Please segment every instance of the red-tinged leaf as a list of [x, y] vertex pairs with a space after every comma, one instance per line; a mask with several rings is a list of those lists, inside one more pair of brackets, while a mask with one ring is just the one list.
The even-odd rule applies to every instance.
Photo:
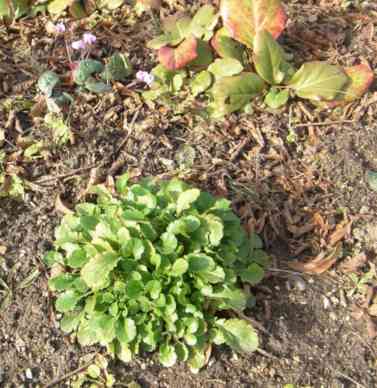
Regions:
[[257, 32], [264, 29], [270, 33], [276, 40], [285, 28], [287, 18], [280, 0], [222, 0], [220, 10], [224, 25], [228, 30], [233, 38], [251, 48], [252, 47], [254, 38]]
[[160, 48], [158, 55], [160, 63], [168, 69], [173, 71], [178, 70], [183, 68], [198, 57], [198, 50], [197, 52], [198, 44], [196, 38], [192, 37], [183, 41], [179, 46], [175, 48], [167, 46]]

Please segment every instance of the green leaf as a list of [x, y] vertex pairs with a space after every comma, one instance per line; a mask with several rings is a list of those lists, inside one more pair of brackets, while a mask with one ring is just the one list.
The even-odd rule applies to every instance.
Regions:
[[96, 60], [88, 59], [84, 60], [81, 60], [77, 65], [77, 66], [73, 72], [73, 76], [74, 82], [78, 84], [79, 85], [84, 85], [85, 83], [92, 74], [102, 72], [104, 67], [102, 63]]
[[116, 320], [115, 318], [108, 314], [100, 314], [92, 318], [89, 323], [90, 327], [96, 332], [97, 336], [97, 340], [103, 345], [111, 343], [116, 336], [116, 332], [115, 328]]
[[189, 351], [187, 347], [184, 343], [180, 342], [177, 342], [175, 346], [175, 351], [177, 355], [178, 360], [181, 361], [187, 361], [187, 360], [189, 356]]
[[202, 40], [198, 40], [197, 43], [197, 57], [191, 62], [188, 64], [189, 70], [196, 71], [198, 71], [206, 69], [213, 61], [213, 56], [211, 48], [208, 42], [206, 42]]
[[87, 320], [81, 320], [79, 328], [77, 334], [77, 338], [80, 345], [85, 346], [89, 346], [94, 344], [98, 342], [98, 338], [97, 333], [94, 327], [91, 326]]
[[229, 319], [220, 325], [220, 326], [224, 333], [225, 340], [228, 345], [234, 350], [238, 352], [250, 353], [255, 351], [258, 347], [258, 338], [257, 334], [251, 325], [244, 320], [236, 319]]
[[81, 268], [87, 263], [89, 259], [85, 250], [83, 249], [76, 249], [68, 256], [67, 260], [67, 264], [72, 268]]
[[206, 362], [206, 358], [204, 352], [200, 349], [193, 348], [191, 352], [190, 356], [188, 360], [188, 364], [190, 368], [190, 369], [193, 373], [197, 373], [200, 369], [204, 367]]
[[168, 69], [173, 71], [178, 70], [183, 68], [198, 57], [197, 49], [198, 45], [196, 38], [190, 37], [185, 40], [177, 47], [164, 46], [159, 49], [158, 55], [160, 63]]
[[10, 2], [6, 0], [2, 1], [0, 1], [0, 17], [2, 17], [11, 18], [12, 14], [12, 11], [10, 6]]
[[52, 0], [48, 5], [48, 11], [53, 14], [61, 14], [65, 9], [73, 4], [74, 0]]
[[328, 64], [324, 62], [315, 61], [306, 63], [299, 69], [289, 82], [288, 86], [294, 90], [298, 97], [319, 101], [325, 100], [329, 101], [334, 99], [348, 82], [349, 78], [340, 67]]
[[177, 213], [178, 215], [182, 213], [185, 210], [189, 209], [195, 201], [199, 198], [200, 194], [200, 190], [196, 189], [190, 189], [185, 191], [180, 194], [177, 200]]
[[91, 92], [99, 94], [108, 92], [112, 90], [112, 86], [103, 82], [97, 81], [95, 78], [91, 77], [90, 77], [86, 79], [85, 84], [85, 88]]
[[237, 60], [241, 63], [243, 63], [243, 59], [245, 50], [245, 47], [235, 40], [231, 38], [228, 32], [225, 28], [220, 28], [216, 33], [211, 42], [212, 46], [220, 57], [225, 58], [233, 58]]
[[65, 313], [63, 318], [62, 319], [59, 323], [61, 328], [65, 333], [69, 333], [77, 329], [78, 326], [82, 317], [82, 316], [81, 312], [71, 312], [69, 313]]
[[176, 277], [182, 276], [185, 272], [186, 273], [189, 267], [187, 260], [181, 258], [177, 260], [174, 263], [170, 272], [170, 275]]
[[212, 246], [218, 246], [220, 243], [224, 235], [224, 228], [220, 218], [217, 217], [212, 215], [209, 215], [205, 217], [209, 230], [209, 241]]
[[47, 267], [51, 267], [54, 264], [63, 264], [64, 260], [62, 254], [58, 252], [54, 251], [50, 251], [46, 253], [43, 258], [43, 261]]
[[194, 97], [204, 92], [211, 86], [212, 82], [212, 78], [211, 74], [207, 71], [203, 71], [195, 75], [190, 84], [191, 91]]
[[174, 253], [178, 246], [178, 242], [174, 234], [166, 232], [161, 235], [162, 244], [163, 248], [163, 252], [168, 255]]
[[117, 178], [115, 186], [116, 186], [116, 189], [119, 194], [126, 194], [128, 187], [129, 176], [128, 172], [124, 173], [124, 174]]
[[264, 30], [270, 32], [274, 39], [278, 38], [284, 29], [286, 22], [286, 16], [280, 0], [222, 0], [220, 10], [224, 25], [233, 38], [251, 48], [257, 31]]
[[78, 293], [72, 290], [68, 290], [61, 294], [59, 296], [56, 301], [55, 306], [58, 312], [67, 312], [73, 310], [76, 306], [81, 297]]
[[177, 359], [177, 355], [173, 346], [168, 344], [162, 344], [159, 349], [159, 359], [162, 365], [166, 367], [170, 367], [174, 365], [176, 363]]
[[133, 68], [126, 55], [124, 54], [117, 53], [110, 57], [101, 76], [104, 80], [109, 81], [115, 80], [119, 81], [123, 81], [127, 79], [133, 72]]
[[367, 171], [367, 179], [369, 186], [372, 190], [377, 192], [377, 172], [375, 171], [369, 171], [371, 170]]
[[194, 16], [191, 23], [191, 30], [192, 34], [198, 38], [204, 38], [204, 40], [208, 40], [212, 37], [214, 29], [218, 21], [219, 16], [216, 12], [215, 8], [210, 5], [203, 5], [197, 12]]
[[101, 375], [101, 371], [99, 367], [97, 365], [93, 364], [87, 368], [86, 372], [91, 378], [96, 379]]
[[133, 319], [129, 318], [125, 318], [124, 321], [120, 320], [117, 326], [116, 334], [119, 341], [123, 344], [128, 344], [132, 342], [136, 337], [137, 333], [137, 330], [136, 325]]
[[49, 279], [48, 284], [49, 288], [54, 291], [61, 291], [69, 289], [72, 285], [76, 278], [72, 274], [64, 273], [62, 274]]
[[265, 274], [263, 268], [259, 265], [255, 263], [251, 263], [246, 270], [242, 270], [240, 274], [242, 281], [250, 283], [251, 285], [255, 285], [259, 283], [264, 277]]
[[247, 299], [245, 293], [240, 289], [233, 289], [226, 287], [221, 291], [216, 292], [209, 295], [211, 298], [220, 299], [224, 300], [220, 306], [221, 309], [234, 309], [239, 311], [243, 311], [247, 305]]
[[272, 87], [266, 96], [264, 101], [269, 107], [273, 109], [277, 109], [286, 104], [289, 98], [289, 93], [288, 89], [280, 90], [273, 88]]
[[238, 110], [242, 108], [250, 102], [255, 97], [263, 91], [265, 85], [262, 79], [254, 73], [243, 73], [239, 75], [231, 77], [224, 77], [216, 82], [212, 90], [214, 102], [211, 104], [211, 108], [215, 117], [221, 117]]
[[58, 75], [55, 72], [51, 71], [45, 71], [40, 77], [38, 81], [38, 87], [43, 94], [47, 97], [51, 97], [53, 92], [53, 89], [60, 83], [60, 79]]
[[189, 271], [192, 272], [197, 272], [210, 271], [214, 269], [215, 267], [215, 263], [213, 259], [211, 257], [204, 254], [190, 254], [186, 256], [186, 257], [189, 264]]
[[224, 281], [225, 279], [225, 273], [222, 267], [218, 266], [215, 269], [210, 271], [206, 271], [200, 274], [202, 278], [206, 280], [207, 282], [215, 284], [216, 283], [220, 283]]
[[285, 62], [284, 57], [284, 53], [282, 49], [269, 32], [261, 29], [257, 34], [254, 41], [253, 54], [253, 59], [255, 68], [259, 76], [267, 82], [273, 85], [281, 83], [285, 77], [285, 74], [282, 70], [282, 64]]
[[241, 63], [236, 59], [232, 58], [224, 58], [222, 59], [217, 59], [208, 67], [208, 71], [214, 74], [215, 78], [218, 79], [225, 77], [227, 77], [239, 74], [243, 71], [243, 67]]
[[133, 299], [137, 298], [139, 296], [143, 293], [144, 287], [141, 281], [137, 280], [131, 280], [126, 283], [126, 294], [128, 298]]
[[120, 259], [118, 255], [114, 253], [108, 252], [109, 253], [99, 254], [89, 260], [84, 266], [81, 270], [81, 275], [83, 279], [90, 288], [95, 289], [100, 289], [104, 287], [108, 281], [108, 277], [110, 273], [116, 266]]

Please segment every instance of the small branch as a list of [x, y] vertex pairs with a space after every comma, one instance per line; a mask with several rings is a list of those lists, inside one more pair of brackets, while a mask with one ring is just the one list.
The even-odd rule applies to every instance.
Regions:
[[338, 376], [342, 377], [347, 380], [351, 382], [357, 386], [355, 387], [362, 388], [366, 388], [365, 386], [357, 382], [357, 381], [337, 370], [335, 370], [335, 371]]
[[280, 358], [271, 354], [260, 348], [257, 348], [256, 352], [268, 358], [274, 359], [276, 360], [280, 360]]
[[359, 121], [353, 120], [339, 120], [341, 121], [323, 122], [306, 123], [298, 124], [293, 124], [291, 125], [295, 128], [301, 127], [320, 126], [327, 126], [341, 124], [347, 124], [356, 123]]

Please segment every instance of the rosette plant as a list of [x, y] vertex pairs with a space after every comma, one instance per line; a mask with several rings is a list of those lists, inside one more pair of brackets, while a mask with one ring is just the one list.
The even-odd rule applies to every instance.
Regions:
[[194, 372], [206, 365], [212, 344], [226, 344], [238, 352], [254, 352], [258, 346], [258, 335], [247, 321], [236, 318], [238, 313], [253, 305], [254, 297], [242, 283], [254, 285], [262, 280], [268, 257], [262, 249], [262, 243], [257, 235], [248, 236], [233, 211], [228, 200], [220, 199], [178, 180], [159, 183], [154, 180], [147, 180], [132, 185], [128, 185], [128, 178], [125, 174], [116, 183], [116, 190], [111, 192], [103, 186], [95, 186], [92, 191], [98, 197], [95, 203], [80, 203], [72, 214], [65, 215], [55, 234], [54, 249], [46, 254], [45, 263], [52, 267], [49, 287], [57, 296], [55, 306], [57, 311], [63, 314], [60, 324], [62, 330], [76, 335], [79, 343], [84, 346], [98, 344], [105, 346], [110, 353], [127, 362], [141, 352], [157, 352], [161, 365], [172, 366], [178, 361], [186, 361]]
[[270, 108], [277, 109], [286, 103], [291, 95], [309, 100], [325, 108], [345, 104], [359, 98], [366, 92], [373, 80], [373, 72], [366, 63], [346, 68], [319, 61], [305, 63], [297, 70], [289, 61], [289, 57], [277, 41], [285, 28], [287, 17], [280, 0], [221, 0], [219, 11], [210, 5], [203, 6], [192, 18], [188, 16], [171, 16], [162, 21], [163, 33], [148, 43], [148, 47], [156, 50], [160, 64], [153, 71], [155, 81], [150, 91], [144, 93], [145, 98], [152, 100], [179, 93], [191, 93], [194, 97], [201, 95], [208, 101], [210, 114], [214, 117], [221, 117], [244, 108], [257, 96], [264, 97], [264, 101]]

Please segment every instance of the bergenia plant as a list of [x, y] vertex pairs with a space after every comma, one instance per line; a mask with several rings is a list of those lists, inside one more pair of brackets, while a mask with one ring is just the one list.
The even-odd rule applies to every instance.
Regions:
[[202, 94], [209, 100], [209, 112], [215, 117], [220, 117], [243, 108], [258, 96], [264, 96], [265, 103], [272, 108], [277, 109], [286, 103], [291, 95], [310, 100], [317, 105], [332, 107], [344, 104], [359, 98], [366, 92], [373, 80], [373, 73], [367, 64], [347, 68], [318, 61], [304, 63], [298, 71], [288, 61], [288, 56], [276, 40], [284, 31], [287, 18], [281, 0], [221, 0], [219, 11], [209, 5], [200, 8], [193, 18], [186, 16], [171, 16], [163, 21], [163, 34], [148, 43], [148, 47], [156, 50], [160, 64], [152, 72], [156, 79], [150, 91], [144, 93], [145, 98], [154, 99], [189, 88], [194, 96]]
[[142, 352], [157, 352], [161, 364], [168, 367], [185, 360], [193, 371], [197, 371], [207, 363], [213, 344], [227, 344], [237, 352], [250, 353], [258, 348], [258, 337], [250, 323], [236, 316], [253, 305], [255, 299], [243, 282], [253, 286], [262, 280], [269, 258], [262, 249], [262, 242], [256, 234], [248, 236], [227, 200], [219, 199], [177, 180], [160, 183], [150, 179], [134, 185], [128, 184], [128, 175], [123, 175], [116, 183], [116, 193], [108, 191], [104, 186], [95, 186], [91, 192], [97, 195], [97, 202], [78, 204], [74, 213], [65, 216], [55, 233], [54, 250], [47, 253], [44, 262], [53, 268], [48, 287], [57, 295], [55, 307], [63, 315], [60, 326], [63, 331], [75, 334], [79, 343], [84, 346], [99, 344], [106, 347], [109, 352], [126, 362]]

